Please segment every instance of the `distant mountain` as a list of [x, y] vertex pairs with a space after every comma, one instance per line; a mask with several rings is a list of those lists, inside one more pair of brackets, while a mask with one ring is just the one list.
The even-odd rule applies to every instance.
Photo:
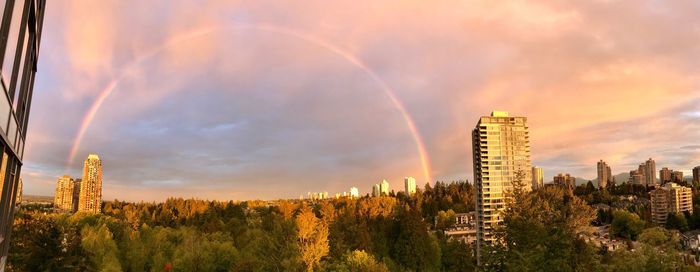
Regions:
[[595, 187], [596, 185], [597, 187], [597, 178], [594, 180], [587, 179], [579, 177], [576, 177], [576, 183], [577, 187], [579, 185], [586, 184], [590, 181], [592, 181]]
[[616, 183], [616, 184], [620, 184], [628, 181], [630, 176], [628, 172], [624, 172], [613, 176]]
[[[629, 180], [629, 173], [625, 172], [614, 175], [613, 176], [614, 180], [616, 184], [620, 184]], [[593, 179], [589, 179], [578, 177], [576, 177], [576, 183], [577, 187], [578, 185], [587, 184], [589, 180], [590, 181], [592, 182], [595, 187], [598, 187], [598, 179], [597, 177]]]

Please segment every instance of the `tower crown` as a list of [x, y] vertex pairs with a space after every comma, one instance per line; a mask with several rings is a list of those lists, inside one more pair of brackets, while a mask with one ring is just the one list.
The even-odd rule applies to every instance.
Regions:
[[506, 111], [492, 111], [491, 116], [492, 117], [508, 117], [509, 115], [510, 114]]

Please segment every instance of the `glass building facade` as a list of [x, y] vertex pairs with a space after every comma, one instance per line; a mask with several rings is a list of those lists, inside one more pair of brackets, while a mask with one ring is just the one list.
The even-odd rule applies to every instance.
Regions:
[[477, 261], [480, 262], [481, 249], [485, 243], [491, 243], [495, 241], [493, 233], [495, 227], [502, 223], [503, 219], [502, 211], [506, 208], [507, 192], [513, 190], [513, 182], [519, 179], [523, 190], [528, 191], [533, 187], [528, 185], [532, 179], [529, 137], [529, 130], [526, 117], [510, 117], [507, 112], [494, 111], [490, 116], [484, 116], [480, 118], [472, 133], [474, 177], [476, 191]]
[[11, 230], [19, 184], [19, 178], [25, 144], [27, 126], [36, 71], [45, 4], [45, 0], [0, 0], [0, 7], [4, 8], [0, 14], [0, 80], [3, 91], [0, 97], [0, 149], [2, 153], [0, 168], [1, 193], [0, 203], [0, 270], [4, 270], [10, 241]]

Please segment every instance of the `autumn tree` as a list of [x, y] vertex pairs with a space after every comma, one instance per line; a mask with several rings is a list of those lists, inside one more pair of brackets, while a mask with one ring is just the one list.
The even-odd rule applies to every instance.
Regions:
[[296, 222], [298, 229], [298, 238], [301, 257], [306, 267], [306, 271], [313, 271], [315, 267], [319, 264], [321, 259], [329, 253], [328, 236], [328, 225], [316, 217], [312, 209], [307, 206], [301, 208], [299, 213], [296, 218]]

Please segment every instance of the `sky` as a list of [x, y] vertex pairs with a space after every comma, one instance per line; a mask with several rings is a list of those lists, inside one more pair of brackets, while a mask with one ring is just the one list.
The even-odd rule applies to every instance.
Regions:
[[615, 173], [628, 172], [651, 156], [658, 166], [689, 172], [700, 163], [700, 39], [700, 2], [696, 1], [350, 1], [184, 1], [87, 1], [48, 2], [22, 172], [25, 194], [52, 195], [58, 177], [65, 174], [80, 177], [86, 155], [96, 152], [103, 161], [104, 200], [159, 201], [172, 197], [232, 200], [292, 198], [323, 190], [332, 194], [358, 187], [362, 195], [371, 191], [371, 185], [388, 178], [393, 190], [403, 190], [403, 176], [415, 176], [418, 183], [473, 179], [470, 132], [480, 117], [498, 109], [529, 118], [532, 163], [544, 168], [546, 180], [560, 171], [594, 180], [597, 160], [607, 160]]

